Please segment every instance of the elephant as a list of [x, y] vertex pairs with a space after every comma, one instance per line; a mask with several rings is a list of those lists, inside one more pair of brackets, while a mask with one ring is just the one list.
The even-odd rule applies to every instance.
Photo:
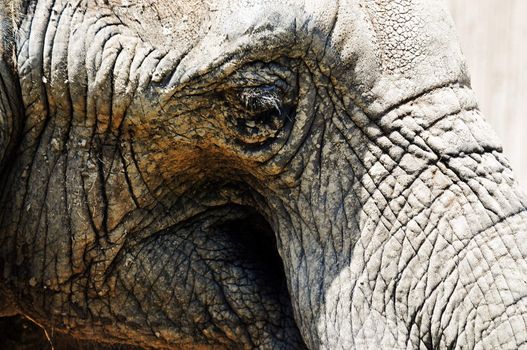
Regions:
[[527, 348], [527, 206], [497, 137], [479, 110], [453, 24], [443, 0], [243, 0], [174, 1], [162, 0], [4, 0], [0, 5], [0, 313], [3, 336], [13, 348], [206, 349], [510, 349]]

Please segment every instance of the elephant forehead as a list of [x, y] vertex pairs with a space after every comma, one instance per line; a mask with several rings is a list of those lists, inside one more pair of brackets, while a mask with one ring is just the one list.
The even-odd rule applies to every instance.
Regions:
[[[309, 22], [311, 26], [316, 26], [319, 32], [328, 33], [337, 15], [338, 3], [333, 1], [265, 0], [247, 0], [243, 1], [227, 0], [192, 0], [175, 3], [167, 0], [144, 0], [140, 1], [120, 0], [110, 0], [106, 3], [125, 26], [131, 29], [143, 40], [161, 49], [182, 52], [194, 51], [200, 60], [207, 58], [211, 60], [232, 50], [248, 41], [254, 46], [262, 46], [261, 38], [267, 34], [278, 35], [282, 30], [289, 34]], [[200, 62], [192, 62], [195, 67]], [[94, 5], [96, 11], [100, 5]]]
[[331, 68], [351, 86], [360, 81], [369, 102], [378, 102], [370, 107], [374, 113], [384, 110], [398, 101], [420, 92], [425, 87], [433, 87], [466, 78], [461, 52], [453, 39], [452, 27], [442, 3], [428, 0], [375, 1], [357, 0], [326, 1], [306, 0], [249, 0], [241, 1], [227, 0], [189, 1], [174, 3], [166, 0], [154, 1], [109, 0], [113, 12], [144, 41], [164, 50], [168, 50], [180, 58], [178, 67], [171, 80], [173, 84], [183, 83], [235, 58], [250, 56], [257, 60], [270, 59], [287, 49], [288, 56], [305, 55], [307, 51], [314, 55], [333, 56], [340, 64]]
[[279, 25], [281, 14], [285, 14], [284, 9], [288, 9], [287, 14], [295, 13], [294, 9], [300, 10], [304, 7], [297, 1], [254, 1], [210, 0], [206, 1], [196, 0], [177, 2], [166, 0], [145, 0], [141, 1], [119, 0], [110, 0], [108, 4], [116, 15], [129, 27], [133, 29], [147, 41], [157, 46], [162, 46], [167, 48], [182, 47], [187, 47], [193, 44], [209, 32], [214, 32], [226, 35], [244, 33], [263, 22], [270, 22]]
[[188, 47], [194, 44], [197, 39], [201, 36], [206, 26], [205, 24], [210, 22], [211, 5], [209, 1], [191, 0], [178, 2], [163, 0], [145, 0], [141, 1], [119, 0], [110, 0], [109, 5], [113, 11], [125, 25], [133, 30], [140, 35], [144, 40], [149, 42], [158, 47], [172, 47], [176, 46], [184, 50]]

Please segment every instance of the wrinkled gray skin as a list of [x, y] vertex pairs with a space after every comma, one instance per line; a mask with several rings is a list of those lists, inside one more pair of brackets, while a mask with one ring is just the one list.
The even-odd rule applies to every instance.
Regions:
[[527, 345], [527, 217], [525, 204], [497, 139], [478, 110], [449, 16], [441, 0], [235, 1], [13, 0], [0, 5], [1, 28], [0, 95], [0, 155], [1, 159], [0, 248], [2, 315], [25, 315], [59, 338], [62, 333], [83, 341], [166, 349], [515, 349]]

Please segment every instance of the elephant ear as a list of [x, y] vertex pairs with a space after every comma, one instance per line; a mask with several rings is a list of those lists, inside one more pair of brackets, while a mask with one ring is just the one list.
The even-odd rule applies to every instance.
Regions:
[[20, 88], [16, 72], [16, 65], [13, 22], [14, 23], [13, 13], [14, 3], [8, 0], [0, 3], [0, 174], [4, 173], [4, 169], [17, 140], [17, 136], [22, 118], [22, 102]]

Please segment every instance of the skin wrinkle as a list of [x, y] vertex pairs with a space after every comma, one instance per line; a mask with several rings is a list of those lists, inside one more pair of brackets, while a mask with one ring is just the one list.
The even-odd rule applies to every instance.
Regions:
[[[13, 77], [9, 73], [8, 68], [11, 63], [7, 55], [11, 51], [4, 41], [0, 41], [0, 51], [5, 50], [2, 61], [0, 64], [0, 84], [2, 92], [0, 96], [0, 166], [8, 160], [8, 156], [12, 147], [13, 141], [17, 136], [19, 127], [17, 120], [20, 119], [18, 113], [18, 108], [13, 104], [18, 102], [20, 100], [16, 93], [14, 95], [12, 91], [17, 91], [18, 88], [13, 89]], [[5, 27], [8, 25], [0, 23], [0, 26]], [[0, 12], [0, 18], [2, 15]]]
[[[19, 230], [15, 231], [15, 241], [19, 240], [18, 239], [18, 231]], [[25, 200], [26, 194], [24, 194], [23, 202], [25, 202]], [[21, 220], [21, 217], [19, 217], [18, 221], [20, 224]], [[39, 141], [36, 142], [38, 142], [42, 141], [42, 138], [39, 138]], [[26, 184], [26, 189], [27, 187], [27, 182]], [[28, 180], [29, 182], [29, 178], [28, 176]]]

